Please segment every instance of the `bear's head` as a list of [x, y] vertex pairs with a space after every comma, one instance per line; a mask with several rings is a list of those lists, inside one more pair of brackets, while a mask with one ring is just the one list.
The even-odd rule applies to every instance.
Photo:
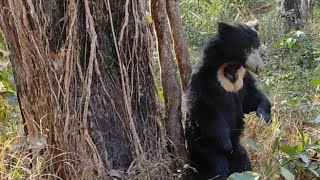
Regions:
[[224, 63], [230, 62], [239, 64], [245, 66], [249, 70], [255, 73], [259, 73], [263, 68], [264, 66], [258, 51], [260, 45], [259, 28], [259, 23], [256, 19], [255, 21], [250, 21], [246, 23], [229, 24], [224, 22], [218, 23], [218, 35], [220, 40], [219, 51], [224, 59]]

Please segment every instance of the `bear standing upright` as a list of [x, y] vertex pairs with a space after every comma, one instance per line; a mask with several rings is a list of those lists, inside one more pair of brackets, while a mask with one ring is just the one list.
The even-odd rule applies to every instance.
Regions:
[[240, 143], [240, 139], [244, 126], [244, 114], [249, 112], [256, 111], [257, 115], [267, 123], [271, 122], [271, 105], [269, 100], [257, 86], [254, 78], [248, 70], [257, 73], [262, 69], [263, 65], [258, 50], [260, 43], [258, 21], [252, 21], [245, 23], [229, 24], [222, 22], [218, 23], [218, 31], [216, 35], [211, 38], [204, 49], [202, 60], [194, 71], [190, 80], [186, 94], [186, 109], [187, 113], [186, 128], [186, 136], [191, 165], [196, 168], [198, 172], [192, 175], [192, 179], [198, 180], [211, 179], [225, 179], [231, 174], [235, 172], [240, 172], [251, 170], [251, 163], [245, 150]]

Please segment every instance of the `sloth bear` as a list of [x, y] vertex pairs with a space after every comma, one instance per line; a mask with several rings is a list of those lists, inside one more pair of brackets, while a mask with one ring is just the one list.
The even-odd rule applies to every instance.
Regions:
[[244, 128], [244, 114], [251, 112], [256, 111], [257, 115], [267, 123], [271, 122], [271, 105], [269, 100], [257, 86], [254, 77], [248, 70], [257, 74], [264, 67], [258, 52], [260, 44], [259, 29], [259, 25], [258, 21], [250, 21], [246, 23], [229, 24], [224, 22], [218, 23], [218, 31], [216, 35], [210, 39], [204, 49], [202, 60], [194, 71], [185, 95], [187, 120], [186, 121], [186, 137], [191, 165], [198, 170], [192, 174], [191, 179], [197, 180], [208, 179], [225, 179], [231, 174], [235, 172], [241, 172], [251, 170], [251, 163], [245, 150], [240, 143], [240, 137]]

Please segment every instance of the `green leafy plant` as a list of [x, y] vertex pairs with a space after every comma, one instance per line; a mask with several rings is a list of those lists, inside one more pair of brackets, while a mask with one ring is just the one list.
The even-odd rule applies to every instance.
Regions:
[[[318, 87], [320, 86], [320, 66], [318, 63], [318, 65], [315, 69], [315, 74], [316, 78], [313, 78], [310, 83], [311, 86]], [[315, 48], [315, 50], [313, 54], [315, 55], [314, 59], [317, 61], [320, 61], [320, 48]]]
[[2, 60], [7, 56], [8, 56], [9, 53], [8, 52], [6, 49], [6, 45], [4, 36], [2, 34], [0, 30], [0, 61], [4, 61]]
[[303, 31], [294, 31], [290, 33], [276, 42], [276, 47], [283, 49], [289, 50], [287, 49], [292, 49], [307, 36], [306, 35]]
[[[300, 139], [298, 143], [294, 145], [288, 144], [284, 142], [281, 138], [277, 137], [274, 142], [272, 146], [273, 155], [270, 160], [272, 163], [264, 162], [261, 168], [266, 177], [271, 178], [276, 174], [280, 175], [287, 180], [294, 180], [296, 175], [302, 172], [315, 175], [313, 177], [320, 177], [317, 170], [319, 166], [316, 160], [314, 159], [312, 154], [320, 153], [320, 141], [314, 141], [308, 136], [302, 132], [298, 132], [300, 133]], [[230, 179], [258, 179], [260, 175], [252, 172], [246, 172], [244, 173], [236, 173], [231, 176], [230, 175]], [[260, 148], [254, 140], [248, 137], [245, 142], [252, 149], [259, 153], [260, 152]], [[279, 153], [278, 157], [274, 156]]]
[[320, 47], [317, 47], [313, 49], [315, 50], [312, 52], [313, 57], [315, 61], [320, 62]]
[[7, 58], [7, 57], [9, 54], [6, 48], [6, 42], [0, 30], [0, 81], [3, 87], [5, 88], [3, 89], [5, 90], [1, 89], [2, 93], [4, 91], [12, 93], [16, 92], [15, 91], [14, 85], [10, 82], [10, 77], [12, 77], [12, 73], [13, 74], [9, 66], [9, 61]]
[[274, 156], [272, 158], [273, 165], [276, 167], [276, 171], [270, 172], [271, 166], [265, 165], [266, 174], [271, 175], [276, 172], [280, 173], [285, 179], [290, 180], [295, 178], [295, 173], [302, 170], [304, 171], [308, 171], [314, 174], [315, 177], [320, 177], [316, 169], [319, 168], [317, 162], [312, 159], [312, 153], [320, 153], [320, 141], [313, 141], [310, 137], [306, 135], [302, 132], [300, 132], [300, 142], [294, 145], [283, 143], [280, 138], [276, 138], [274, 143], [273, 152], [277, 150], [283, 155], [278, 158]]
[[17, 106], [17, 102], [14, 83], [13, 80], [13, 74], [10, 63], [8, 58], [7, 58], [9, 54], [7, 50], [6, 45], [5, 39], [0, 30], [0, 127], [1, 125], [0, 132], [0, 144], [14, 134], [17, 134], [17, 128], [21, 127], [17, 124], [20, 124], [19, 107]]
[[10, 68], [8, 67], [6, 67], [2, 69], [0, 73], [0, 81], [4, 87], [7, 92], [13, 93], [15, 92], [15, 88], [11, 81], [10, 80], [11, 75], [12, 77], [12, 72]]
[[234, 173], [227, 178], [227, 180], [258, 180], [260, 176], [259, 174], [251, 171], [244, 171], [246, 172], [238, 173]]

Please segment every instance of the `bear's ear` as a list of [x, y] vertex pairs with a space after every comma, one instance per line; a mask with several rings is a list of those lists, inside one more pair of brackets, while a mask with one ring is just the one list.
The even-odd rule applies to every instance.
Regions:
[[260, 25], [258, 20], [252, 20], [254, 21], [249, 21], [245, 23], [245, 24], [253, 29], [258, 32], [259, 32], [260, 28]]
[[224, 34], [229, 32], [233, 30], [234, 28], [234, 26], [224, 22], [219, 22], [218, 25], [218, 30], [220, 34]]

